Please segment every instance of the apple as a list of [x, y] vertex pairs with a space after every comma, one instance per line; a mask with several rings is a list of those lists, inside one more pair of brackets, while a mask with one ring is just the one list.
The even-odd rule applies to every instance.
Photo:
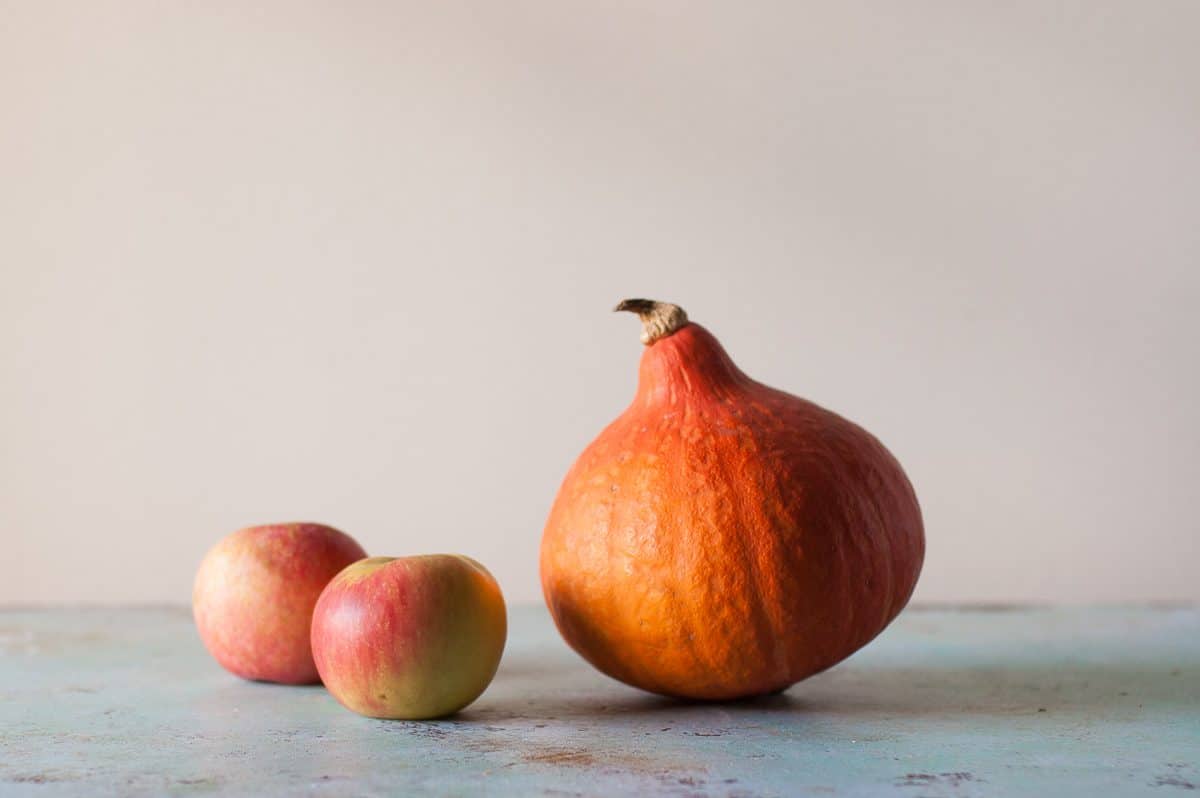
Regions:
[[506, 610], [500, 587], [488, 571], [475, 560], [459, 555], [437, 554], [399, 558], [375, 557], [352, 564], [336, 576], [322, 592], [312, 617], [312, 648], [318, 671], [327, 689], [348, 709], [370, 717], [414, 720], [450, 715], [474, 701], [491, 682], [500, 661], [506, 638]]
[[366, 557], [365, 551], [353, 538], [334, 528], [314, 523], [286, 523], [249, 527], [230, 534], [214, 546], [203, 559], [195, 579], [193, 591], [193, 613], [201, 639], [214, 658], [228, 671], [246, 679], [291, 684], [315, 684], [320, 680], [310, 647], [310, 629], [313, 609], [321, 592], [334, 576], [352, 562]]

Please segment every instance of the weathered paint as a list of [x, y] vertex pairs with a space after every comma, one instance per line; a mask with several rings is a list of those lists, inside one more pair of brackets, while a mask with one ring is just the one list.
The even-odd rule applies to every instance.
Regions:
[[207, 794], [437, 795], [868, 796], [1189, 795], [1200, 786], [1200, 609], [1051, 609], [1004, 611], [909, 610], [874, 643], [845, 663], [776, 697], [747, 703], [687, 705], [637, 692], [595, 672], [564, 647], [541, 608], [513, 611], [509, 646], [496, 681], [480, 700], [453, 719], [429, 722], [379, 721], [343, 710], [321, 687], [289, 687], [241, 681], [222, 670], [202, 649], [186, 609], [0, 611], [0, 794], [7, 796]]

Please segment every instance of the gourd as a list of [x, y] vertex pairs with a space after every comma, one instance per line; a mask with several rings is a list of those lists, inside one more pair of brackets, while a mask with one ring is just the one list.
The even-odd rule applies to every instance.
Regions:
[[695, 699], [730, 699], [777, 692], [846, 658], [881, 632], [905, 606], [917, 582], [924, 555], [923, 522], [914, 490], [897, 461], [875, 437], [854, 423], [811, 402], [753, 381], [735, 365], [715, 337], [674, 304], [639, 299], [622, 302], [615, 310], [637, 312], [644, 326], [638, 386], [632, 404], [585, 449], [566, 475], [548, 517], [541, 546], [541, 580], [548, 607], [564, 640], [597, 669], [630, 685], [660, 694]]

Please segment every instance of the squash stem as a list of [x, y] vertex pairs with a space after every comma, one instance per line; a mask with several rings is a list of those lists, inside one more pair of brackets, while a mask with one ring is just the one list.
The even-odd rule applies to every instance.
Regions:
[[679, 306], [674, 304], [645, 299], [625, 299], [614, 308], [614, 312], [629, 311], [638, 315], [643, 325], [641, 340], [647, 347], [662, 338], [667, 337], [688, 324], [687, 313]]

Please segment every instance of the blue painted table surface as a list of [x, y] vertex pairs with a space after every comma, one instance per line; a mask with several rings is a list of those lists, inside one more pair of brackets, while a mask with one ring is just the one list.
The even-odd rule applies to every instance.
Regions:
[[204, 652], [186, 609], [0, 610], [0, 795], [320, 795], [789, 796], [1096, 796], [1188, 794], [1200, 786], [1200, 610], [1195, 607], [985, 610], [911, 609], [870, 646], [839, 666], [771, 698], [731, 704], [683, 704], [641, 693], [598, 674], [564, 646], [541, 607], [513, 610], [509, 643], [499, 674], [482, 698], [454, 718], [430, 722], [381, 721], [359, 717], [340, 707], [321, 687], [299, 688], [244, 682], [222, 671]]

